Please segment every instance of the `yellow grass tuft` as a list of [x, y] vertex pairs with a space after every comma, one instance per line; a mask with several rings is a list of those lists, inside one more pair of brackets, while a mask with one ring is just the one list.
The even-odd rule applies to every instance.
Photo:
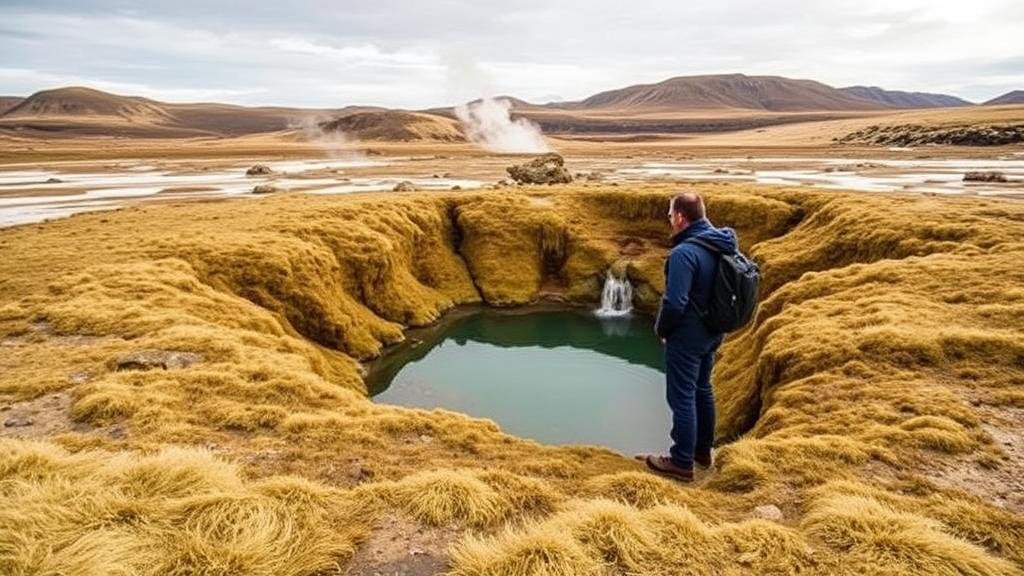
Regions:
[[351, 528], [338, 528], [354, 511], [343, 496], [300, 480], [276, 479], [253, 485], [241, 480], [236, 467], [223, 463], [201, 450], [168, 448], [152, 456], [140, 457], [100, 452], [69, 453], [46, 444], [0, 440], [2, 500], [0, 511], [0, 572], [7, 574], [51, 573], [72, 574], [308, 574], [335, 566], [353, 552], [359, 533]]
[[889, 573], [919, 573], [941, 575], [969, 574], [974, 575], [999, 574], [1012, 574], [1018, 572], [1012, 564], [989, 554], [981, 548], [950, 536], [944, 532], [941, 524], [912, 514], [899, 512], [880, 502], [860, 496], [836, 496], [815, 501], [803, 522], [804, 529], [844, 555], [848, 571], [856, 565], [864, 568], [883, 567]]

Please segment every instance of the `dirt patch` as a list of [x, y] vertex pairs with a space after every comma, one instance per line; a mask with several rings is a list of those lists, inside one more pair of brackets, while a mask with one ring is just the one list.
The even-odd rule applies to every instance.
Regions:
[[1001, 461], [996, 465], [966, 457], [953, 462], [946, 461], [941, 464], [937, 463], [926, 476], [939, 487], [959, 489], [984, 499], [997, 506], [1019, 514], [1024, 513], [1024, 479], [1019, 472], [1024, 469], [1024, 409], [1007, 407], [987, 409], [990, 419], [982, 427], [991, 437], [1002, 456]]
[[459, 536], [459, 532], [453, 528], [441, 528], [424, 526], [410, 520], [395, 516], [387, 516], [381, 520], [365, 542], [361, 545], [345, 573], [349, 576], [429, 576], [446, 572], [448, 565], [448, 548]]
[[0, 437], [41, 438], [68, 432], [85, 432], [93, 430], [92, 426], [72, 421], [70, 417], [71, 395], [65, 392], [47, 394], [32, 400], [4, 404], [0, 404]]

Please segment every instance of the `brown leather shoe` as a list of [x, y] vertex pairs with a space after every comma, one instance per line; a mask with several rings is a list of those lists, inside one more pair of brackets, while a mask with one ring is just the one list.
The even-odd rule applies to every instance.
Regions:
[[669, 457], [649, 455], [645, 457], [645, 462], [648, 468], [654, 472], [686, 483], [692, 482], [694, 478], [693, 468], [683, 468], [673, 463]]
[[711, 468], [713, 461], [712, 454], [710, 451], [704, 454], [698, 453], [694, 455], [694, 462], [703, 468]]

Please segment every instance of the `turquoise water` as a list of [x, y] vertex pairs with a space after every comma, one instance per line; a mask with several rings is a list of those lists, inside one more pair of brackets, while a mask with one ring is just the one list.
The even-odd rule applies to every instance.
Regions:
[[535, 311], [530, 313], [485, 310], [455, 313], [432, 329], [410, 332], [410, 341], [387, 354], [372, 366], [367, 385], [376, 402], [431, 409], [444, 408], [496, 421], [505, 432], [550, 444], [588, 444], [605, 446], [626, 454], [666, 450], [671, 417], [665, 400], [664, 368], [661, 345], [653, 333], [650, 317], [598, 318], [586, 311]]

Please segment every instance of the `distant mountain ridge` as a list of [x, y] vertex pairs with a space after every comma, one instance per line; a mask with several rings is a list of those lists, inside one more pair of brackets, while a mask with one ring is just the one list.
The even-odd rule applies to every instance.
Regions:
[[812, 80], [797, 80], [774, 76], [749, 76], [741, 74], [674, 77], [654, 84], [641, 84], [599, 93], [578, 102], [562, 104], [554, 107], [591, 109], [604, 108], [629, 109], [717, 109], [725, 108], [781, 112], [868, 110], [882, 109], [886, 106], [877, 102], [857, 97]]
[[955, 96], [942, 94], [886, 90], [879, 87], [857, 86], [852, 86], [838, 89], [842, 92], [861, 99], [868, 100], [896, 108], [912, 109], [969, 106], [973, 103]]
[[1024, 104], [1024, 90], [1015, 90], [986, 102], [985, 105], [995, 105], [1018, 104]]
[[[789, 123], [822, 120], [913, 108], [956, 107], [972, 105], [965, 100], [949, 95], [885, 90], [877, 87], [855, 86], [839, 89], [815, 81], [739, 74], [673, 77], [653, 84], [642, 84], [601, 92], [578, 101], [536, 104], [508, 96], [497, 98], [509, 101], [514, 116], [530, 118], [550, 134], [681, 134], [735, 131]], [[414, 111], [367, 106], [321, 109], [274, 107], [251, 107], [213, 103], [167, 103], [141, 97], [117, 95], [85, 87], [68, 87], [41, 91], [26, 97], [0, 97], [0, 129], [39, 134], [84, 134], [141, 137], [224, 137], [313, 127], [350, 133], [355, 137], [372, 140], [456, 141], [464, 137], [452, 107]], [[993, 100], [987, 104], [1024, 103], [1024, 91], [1015, 91]]]

